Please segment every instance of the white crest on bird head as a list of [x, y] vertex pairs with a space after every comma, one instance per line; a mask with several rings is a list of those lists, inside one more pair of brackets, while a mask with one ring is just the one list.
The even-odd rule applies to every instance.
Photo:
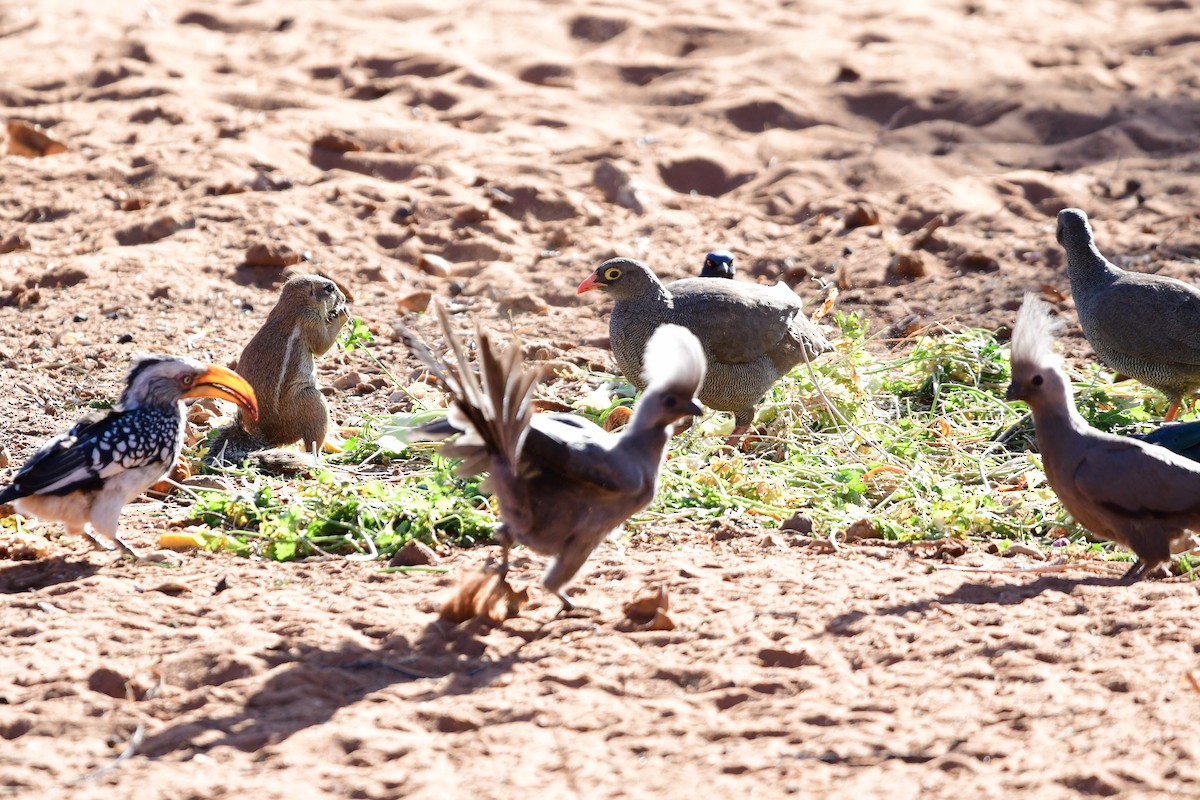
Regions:
[[698, 339], [690, 330], [676, 324], [665, 324], [658, 327], [647, 343], [644, 355], [642, 375], [647, 384], [647, 391], [653, 388], [669, 386], [679, 391], [694, 395], [704, 380], [706, 361], [703, 349]]
[[1025, 294], [1023, 303], [1018, 313], [1014, 326], [1011, 344], [1011, 358], [1014, 369], [1019, 368], [1045, 369], [1061, 364], [1061, 358], [1053, 350], [1054, 333], [1059, 326], [1058, 322], [1050, 316], [1048, 306], [1031, 292]]

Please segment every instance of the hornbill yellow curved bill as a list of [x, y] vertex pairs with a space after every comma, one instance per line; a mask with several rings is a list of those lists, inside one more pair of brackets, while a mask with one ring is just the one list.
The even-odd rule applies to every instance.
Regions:
[[137, 557], [137, 553], [116, 534], [122, 507], [166, 475], [181, 451], [186, 425], [185, 398], [212, 397], [232, 401], [256, 419], [258, 406], [251, 385], [231, 370], [184, 357], [153, 355], [136, 358], [127, 374], [123, 393], [112, 408], [85, 415], [68, 431], [53, 438], [25, 462], [9, 486], [0, 489], [0, 503], [11, 503], [23, 515], [64, 523], [69, 533], [88, 534], [97, 545], [110, 550], [118, 547]]

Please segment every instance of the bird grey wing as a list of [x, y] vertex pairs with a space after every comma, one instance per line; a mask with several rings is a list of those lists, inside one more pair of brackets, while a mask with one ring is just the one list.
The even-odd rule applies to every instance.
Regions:
[[1200, 514], [1200, 469], [1186, 459], [1169, 452], [1157, 451], [1135, 440], [1106, 440], [1090, 444], [1074, 473], [1074, 488], [1087, 501], [1122, 515], [1140, 519], [1180, 515]]
[[1200, 422], [1184, 422], [1164, 425], [1150, 432], [1132, 437], [1164, 448], [1195, 461], [1200, 459]]
[[1200, 366], [1200, 329], [1194, 322], [1200, 314], [1200, 293], [1189, 292], [1190, 287], [1167, 287], [1128, 283], [1117, 285], [1119, 292], [1107, 291], [1093, 302], [1091, 317], [1106, 320], [1099, 335], [1105, 345], [1129, 356], [1144, 361], [1182, 363]]
[[116, 428], [127, 412], [106, 410], [85, 415], [68, 431], [54, 438], [33, 455], [22, 467], [15, 477], [12, 486], [21, 496], [36, 494], [64, 494], [81, 489], [97, 488], [106, 476], [103, 463], [95, 458], [96, 449], [105, 432]]
[[802, 312], [800, 299], [792, 293], [790, 299], [782, 293], [742, 282], [693, 278], [688, 278], [666, 285], [673, 297], [673, 309], [669, 320], [690, 329], [701, 341], [709, 358], [728, 364], [748, 363], [781, 346], [792, 330], [793, 317]]
[[542, 414], [535, 416], [521, 449], [521, 468], [552, 471], [579, 483], [591, 484], [611, 492], [635, 492], [644, 487], [646, 471], [643, 466], [624, 458], [611, 449], [612, 435], [588, 420], [567, 414]]

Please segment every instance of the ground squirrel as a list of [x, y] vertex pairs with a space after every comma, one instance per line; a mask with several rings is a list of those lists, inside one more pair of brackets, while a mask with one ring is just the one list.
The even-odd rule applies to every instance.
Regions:
[[239, 464], [250, 452], [301, 442], [308, 454], [325, 447], [329, 418], [327, 406], [317, 383], [314, 358], [329, 350], [349, 315], [344, 294], [333, 281], [319, 275], [299, 275], [289, 279], [282, 289], [279, 299], [261, 328], [246, 346], [238, 359], [238, 371], [254, 387], [259, 403], [259, 417], [256, 422], [239, 412], [236, 424], [221, 429], [212, 439], [205, 461], [211, 463]]

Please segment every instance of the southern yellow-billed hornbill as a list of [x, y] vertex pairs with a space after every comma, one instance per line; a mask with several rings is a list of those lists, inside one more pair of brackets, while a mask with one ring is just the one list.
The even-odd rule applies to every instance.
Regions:
[[253, 388], [233, 371], [184, 357], [153, 355], [136, 358], [127, 375], [125, 389], [112, 408], [85, 415], [68, 431], [55, 437], [28, 459], [9, 486], [0, 489], [0, 503], [10, 502], [23, 515], [65, 523], [68, 532], [88, 534], [97, 545], [110, 550], [117, 546], [137, 557], [137, 553], [117, 535], [121, 508], [167, 474], [181, 451], [186, 424], [184, 398], [211, 397], [234, 401], [252, 417], [258, 416]]

